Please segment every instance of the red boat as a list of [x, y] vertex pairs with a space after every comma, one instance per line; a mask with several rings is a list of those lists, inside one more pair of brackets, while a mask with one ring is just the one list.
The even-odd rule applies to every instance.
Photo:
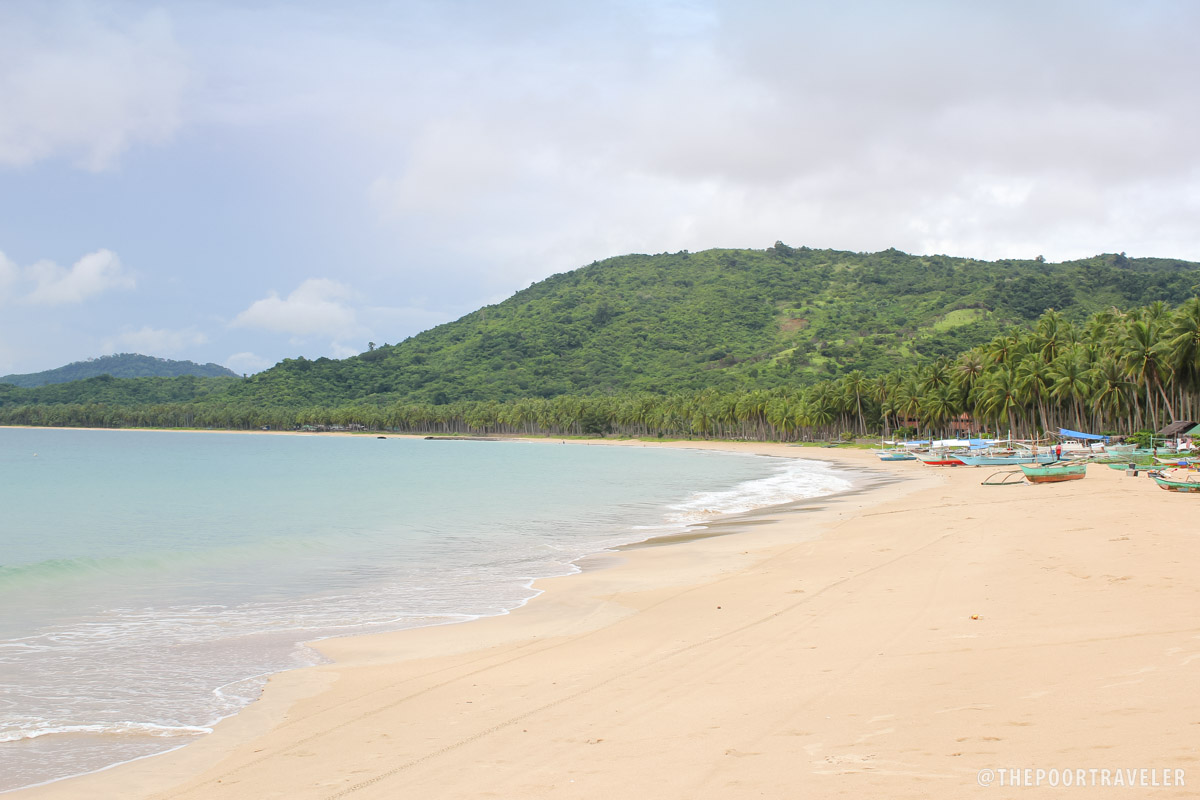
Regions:
[[943, 452], [941, 453], [917, 453], [917, 458], [927, 465], [932, 466], [956, 466], [965, 465], [965, 462], [953, 455], [948, 453]]

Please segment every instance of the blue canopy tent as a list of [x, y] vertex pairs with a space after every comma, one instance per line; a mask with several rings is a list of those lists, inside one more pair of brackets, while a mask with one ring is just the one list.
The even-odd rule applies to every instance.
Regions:
[[1068, 430], [1069, 429], [1059, 428], [1058, 435], [1065, 438], [1074, 438], [1084, 440], [1101, 440], [1107, 442], [1110, 438], [1109, 436], [1086, 433]]

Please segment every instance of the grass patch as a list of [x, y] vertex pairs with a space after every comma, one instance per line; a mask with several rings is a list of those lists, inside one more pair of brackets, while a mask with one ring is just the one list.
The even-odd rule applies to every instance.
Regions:
[[986, 318], [989, 313], [983, 309], [958, 309], [948, 313], [938, 321], [931, 326], [933, 331], [942, 332], [973, 323]]

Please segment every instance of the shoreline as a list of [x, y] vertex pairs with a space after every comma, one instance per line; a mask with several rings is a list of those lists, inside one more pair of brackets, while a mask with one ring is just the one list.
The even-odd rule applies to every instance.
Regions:
[[[845, 494], [859, 493], [885, 476], [877, 470], [856, 469], [845, 478], [851, 487], [830, 494], [720, 515], [714, 518], [678, 523], [679, 530], [658, 534], [634, 528], [624, 531], [628, 540], [605, 549], [585, 554], [562, 564], [563, 570], [528, 579], [521, 584], [531, 593], [515, 605], [487, 614], [421, 625], [416, 627], [437, 627], [462, 624], [518, 612], [543, 594], [542, 582], [579, 573], [608, 567], [621, 562], [621, 552], [630, 549], [664, 546], [716, 536], [727, 536], [743, 531], [748, 527], [769, 522], [759, 517], [790, 512], [794, 507], [829, 501]], [[747, 457], [763, 457], [779, 461], [788, 456], [777, 452], [747, 452], [745, 446], [726, 447], [724, 442], [680, 440], [664, 444], [625, 439], [562, 439], [558, 437], [510, 437], [488, 438], [487, 441], [545, 445], [555, 444], [661, 447], [725, 451]], [[17, 793], [50, 786], [61, 782], [81, 779], [148, 759], [155, 759], [195, 745], [194, 741], [72, 775], [14, 789], [4, 789], [0, 794]], [[248, 431], [55, 427], [50, 430], [90, 431], [94, 430], [166, 432], [171, 433], [224, 433], [316, 436], [322, 433], [295, 431]], [[413, 626], [395, 629], [347, 635], [334, 634], [298, 643], [312, 651], [324, 663], [329, 657], [322, 652], [322, 645], [331, 640], [414, 630]], [[260, 699], [213, 722], [202, 723], [206, 728], [214, 728], [242, 713]], [[321, 432], [338, 437], [355, 436], [372, 439], [375, 435], [356, 432]], [[25, 430], [46, 430], [45, 426], [0, 426]], [[427, 439], [425, 435], [400, 435], [392, 434], [392, 438]], [[273, 675], [309, 667], [291, 667]], [[766, 443], [773, 451], [782, 445]], [[479, 437], [464, 437], [464, 441], [476, 441]], [[841, 465], [822, 462], [837, 469]]]
[[[866, 795], [959, 797], [970, 791], [976, 770], [997, 766], [1060, 767], [1067, 752], [1078, 766], [1182, 767], [1200, 781], [1200, 762], [1186, 744], [1200, 722], [1200, 705], [1188, 692], [1200, 668], [1200, 629], [1187, 615], [1200, 609], [1200, 594], [1184, 580], [1200, 548], [1187, 530], [1196, 502], [1110, 470], [1091, 470], [1088, 480], [1058, 487], [980, 488], [978, 470], [882, 464], [867, 451], [827, 450], [755, 443], [646, 443], [635, 441], [586, 443], [723, 449], [812, 459], [914, 479], [813, 501], [821, 509], [763, 509], [739, 531], [602, 553], [606, 567], [535, 582], [541, 594], [507, 614], [458, 624], [322, 641], [315, 646], [334, 663], [274, 675], [262, 697], [199, 742], [161, 756], [11, 793], [13, 798], [138, 797], [391, 797], [403, 791], [422, 796], [722, 797]], [[1112, 684], [1135, 688], [1148, 684], [1122, 705], [1103, 702]], [[1095, 536], [1110, 525], [1133, 527], [1123, 537]], [[1165, 600], [1181, 618], [1154, 616]], [[1133, 534], [1153, 530], [1152, 544]]]

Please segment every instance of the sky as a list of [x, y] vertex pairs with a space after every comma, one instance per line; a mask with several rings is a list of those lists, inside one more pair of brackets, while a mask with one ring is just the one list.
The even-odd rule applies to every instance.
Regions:
[[404, 338], [505, 298], [536, 281], [615, 255], [771, 244], [974, 257], [1072, 259], [1104, 252], [1200, 260], [1200, 63], [1194, 55], [1200, 5], [1193, 2], [859, 2], [462, 0], [369, 2], [76, 2], [0, 0], [0, 374], [34, 372], [117, 351], [217, 363], [251, 374], [288, 357], [343, 357]]

